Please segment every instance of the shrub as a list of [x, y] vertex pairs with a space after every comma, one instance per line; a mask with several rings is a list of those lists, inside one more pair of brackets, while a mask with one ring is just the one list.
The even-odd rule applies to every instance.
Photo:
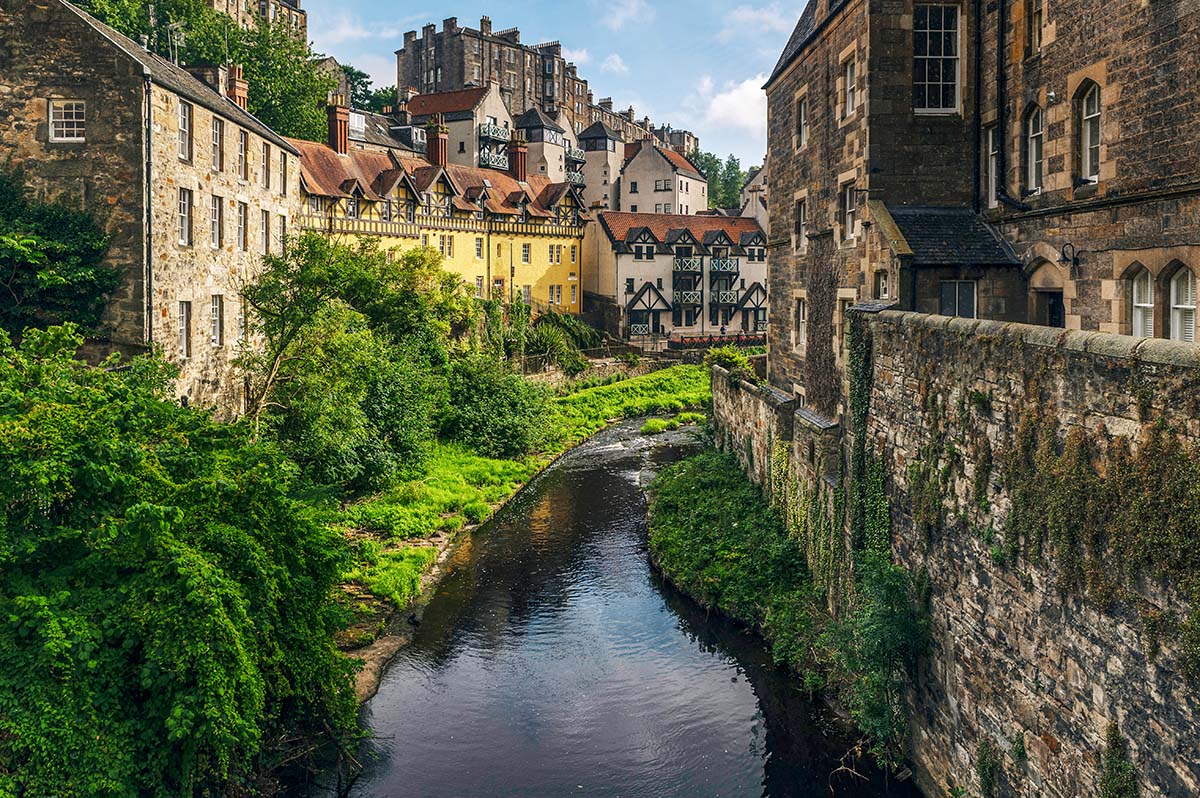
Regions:
[[470, 355], [452, 362], [449, 379], [449, 405], [442, 420], [442, 431], [448, 438], [461, 442], [486, 457], [517, 457], [533, 451], [545, 438], [547, 394], [544, 389], [511, 372], [502, 364], [484, 355]]
[[680, 426], [678, 421], [673, 419], [652, 418], [645, 421], [640, 430], [642, 434], [654, 435], [659, 434], [665, 431], [677, 429]]

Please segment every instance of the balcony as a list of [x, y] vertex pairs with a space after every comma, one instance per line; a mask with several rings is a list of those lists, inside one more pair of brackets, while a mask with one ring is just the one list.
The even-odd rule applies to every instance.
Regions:
[[687, 290], [683, 291], [673, 291], [673, 304], [678, 305], [698, 305], [702, 304], [702, 292], [698, 290]]
[[739, 261], [735, 258], [715, 258], [710, 258], [709, 264], [710, 272], [736, 274], [739, 270]]
[[629, 328], [629, 333], [631, 337], [644, 336], [650, 336], [650, 325], [647, 323], [632, 323]]
[[580, 186], [584, 185], [584, 177], [582, 171], [568, 171], [566, 175], [567, 181], [569, 183]]
[[479, 163], [480, 167], [492, 168], [496, 169], [505, 170], [509, 169], [509, 161], [507, 155], [502, 153], [492, 153], [485, 151], [481, 151], [479, 157]]
[[702, 272], [701, 257], [676, 257], [673, 262], [673, 269], [675, 272], [698, 273]]
[[511, 130], [495, 124], [485, 122], [480, 124], [479, 129], [479, 134], [482, 139], [489, 139], [494, 141], [507, 142], [511, 139]]
[[567, 146], [565, 149], [565, 157], [568, 162], [585, 163], [585, 153], [582, 149]]
[[714, 291], [710, 293], [711, 303], [715, 305], [736, 305], [738, 302], [738, 291], [734, 290], [722, 290], [720, 291]]

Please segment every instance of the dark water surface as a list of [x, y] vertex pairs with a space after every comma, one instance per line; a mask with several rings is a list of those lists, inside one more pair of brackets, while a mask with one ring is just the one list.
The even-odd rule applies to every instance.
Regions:
[[679, 459], [697, 446], [689, 432], [644, 439], [633, 422], [605, 431], [559, 461], [459, 549], [413, 640], [389, 668], [376, 697], [363, 709], [363, 720], [379, 736], [362, 752], [369, 765], [351, 794], [360, 798], [495, 796], [554, 798], [561, 796], [916, 796], [909, 785], [886, 782], [860, 762], [870, 781], [832, 774], [849, 745], [819, 706], [812, 705], [787, 676], [772, 666], [758, 639], [717, 618], [710, 617], [651, 573], [646, 554], [643, 486], [660, 465]]

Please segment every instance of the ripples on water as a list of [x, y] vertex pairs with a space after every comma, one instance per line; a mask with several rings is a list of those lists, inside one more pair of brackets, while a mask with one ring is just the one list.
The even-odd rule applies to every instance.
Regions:
[[697, 445], [685, 433], [644, 439], [629, 422], [607, 431], [560, 460], [458, 551], [413, 640], [390, 667], [375, 698], [363, 709], [363, 720], [378, 735], [363, 754], [369, 765], [353, 794], [359, 798], [495, 796], [554, 798], [561, 796], [830, 796], [843, 796], [916, 795], [904, 785], [885, 785], [876, 773], [872, 783], [829, 778], [847, 744], [784, 675], [771, 666], [757, 639], [705, 614], [654, 576], [646, 562], [643, 487], [659, 464], [677, 459]]

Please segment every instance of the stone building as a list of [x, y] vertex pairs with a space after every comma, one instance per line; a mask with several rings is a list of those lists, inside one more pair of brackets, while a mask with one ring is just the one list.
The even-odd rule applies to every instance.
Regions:
[[708, 209], [707, 181], [694, 164], [678, 152], [658, 146], [651, 141], [639, 141], [626, 144], [621, 176], [620, 199], [620, 210], [632, 213], [696, 214]]
[[767, 165], [758, 167], [751, 167], [740, 191], [740, 215], [753, 218], [765, 229], [769, 228], [768, 206], [769, 190]]
[[589, 224], [585, 243], [585, 286], [591, 310], [599, 311], [611, 333], [643, 346], [672, 337], [748, 333], [754, 335], [765, 333], [767, 325], [767, 238], [757, 223], [748, 218], [667, 214], [608, 212], [598, 214], [598, 224]]
[[584, 153], [583, 178], [585, 199], [589, 207], [610, 210], [619, 210], [620, 192], [620, 179], [624, 158], [624, 144], [621, 135], [603, 122], [596, 121], [579, 133], [579, 145]]
[[652, 128], [653, 137], [663, 146], [674, 150], [688, 157], [699, 149], [699, 139], [691, 131], [676, 129], [669, 125]]
[[[846, 307], [870, 298], [925, 312], [1193, 340], [1195, 333], [1195, 269], [1200, 268], [1200, 163], [1194, 158], [1200, 89], [1192, 80], [1167, 78], [1194, 66], [1200, 22], [1186, 0], [1094, 2], [1079, 0], [1050, 4], [1037, 0], [1000, 0], [987, 4], [811, 0], [767, 83], [769, 154], [775, 200], [769, 208], [772, 255], [772, 382], [832, 417], [841, 409], [836, 390], [810, 395], [815, 384], [837, 385], [820, 373], [840, 366]], [[1103, 12], [1103, 27], [1088, 22]]]
[[577, 186], [584, 186], [583, 166], [585, 162], [585, 152], [578, 146], [574, 132], [555, 121], [539, 108], [532, 107], [514, 121], [515, 126], [528, 145], [528, 168], [531, 173], [544, 175], [554, 182], [567, 182]]
[[307, 12], [301, 8], [300, 0], [208, 0], [210, 7], [235, 19], [244, 28], [254, 25], [260, 18], [271, 23], [282, 22], [292, 27], [300, 40], [307, 41]]
[[6, 120], [6, 132], [0, 139], [0, 161], [21, 170], [28, 187], [40, 198], [72, 204], [94, 215], [112, 241], [107, 258], [124, 276], [103, 318], [102, 338], [88, 344], [92, 356], [110, 351], [137, 352], [154, 346], [179, 367], [178, 396], [228, 415], [237, 411], [242, 401], [230, 362], [246, 338], [238, 287], [260, 267], [262, 254], [277, 251], [292, 225], [299, 193], [298, 151], [245, 110], [248, 88], [239, 67], [183, 69], [159, 57], [62, 0], [5, 0], [0, 6], [0, 119]]
[[408, 124], [421, 130], [433, 122], [446, 128], [449, 139], [449, 162], [461, 165], [505, 170], [509, 168], [507, 149], [515, 131], [513, 120], [495, 82], [490, 82], [484, 86], [453, 91], [445, 91], [429, 94], [420, 94], [404, 88], [400, 93], [398, 110], [407, 116]]
[[539, 312], [547, 309], [578, 314], [582, 303], [583, 237], [587, 215], [577, 186], [526, 172], [527, 145], [515, 138], [507, 142], [507, 170], [454, 163], [450, 157], [450, 136], [446, 128], [431, 124], [426, 133], [427, 155], [423, 157], [397, 149], [353, 147], [349, 135], [350, 109], [333, 104], [329, 107], [329, 141], [320, 143], [292, 140], [299, 152], [303, 212], [298, 221], [301, 228], [349, 240], [364, 236], [376, 239], [384, 249], [399, 250], [426, 245], [442, 254], [445, 268], [459, 275], [481, 297], [500, 297], [508, 301], [520, 299]]

